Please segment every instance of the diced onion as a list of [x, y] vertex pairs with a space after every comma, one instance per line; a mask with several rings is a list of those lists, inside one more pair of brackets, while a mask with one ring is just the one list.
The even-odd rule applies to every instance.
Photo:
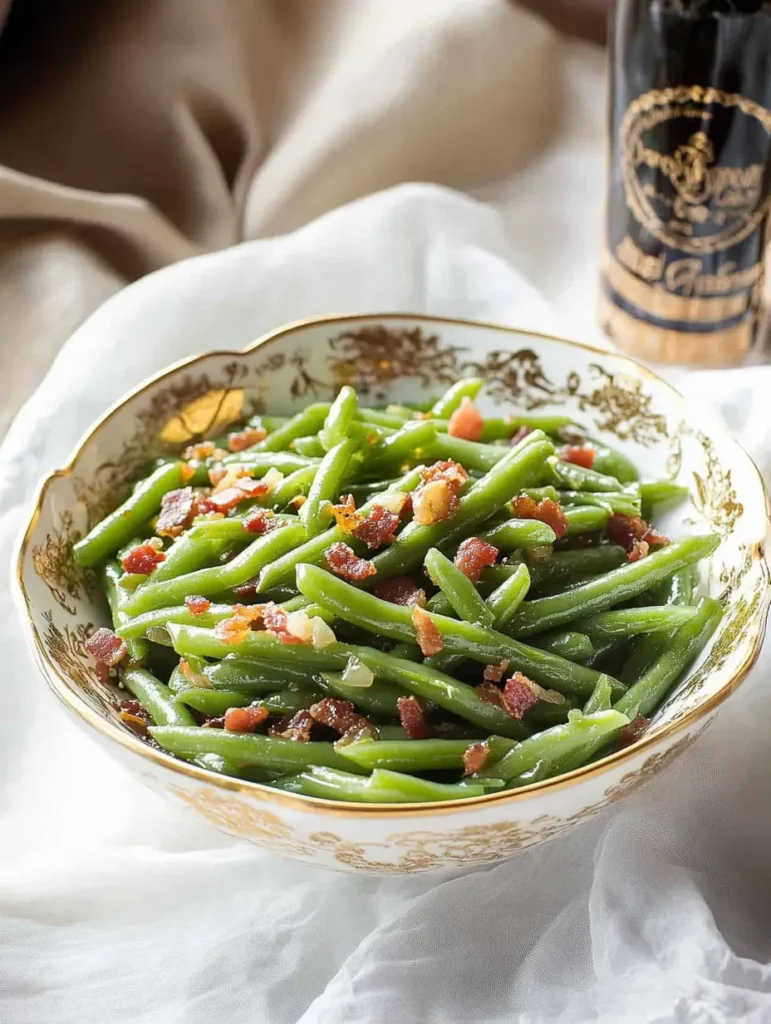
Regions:
[[356, 657], [350, 657], [342, 675], [342, 680], [346, 685], [363, 688], [366, 688], [372, 685], [374, 681], [374, 673]]
[[337, 638], [330, 626], [321, 617], [315, 617], [311, 620], [312, 624], [312, 630], [311, 641], [314, 648], [318, 649], [326, 647], [336, 642]]

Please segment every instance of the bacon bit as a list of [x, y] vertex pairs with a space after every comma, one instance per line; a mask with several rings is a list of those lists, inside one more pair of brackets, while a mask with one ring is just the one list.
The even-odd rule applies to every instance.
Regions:
[[309, 742], [311, 730], [314, 720], [310, 712], [304, 709], [297, 712], [293, 717], [280, 719], [269, 731], [269, 736], [298, 742]]
[[156, 533], [160, 536], [178, 537], [189, 525], [196, 511], [196, 501], [191, 487], [186, 487], [168, 492], [162, 497], [161, 510], [156, 522]]
[[99, 683], [106, 685], [110, 682], [112, 670], [106, 665], [101, 662], [96, 662], [95, 671], [96, 676]]
[[500, 550], [476, 537], [470, 537], [463, 541], [460, 545], [454, 559], [454, 563], [473, 584], [478, 582], [484, 568], [495, 564]]
[[234, 607], [234, 615], [217, 623], [214, 628], [214, 633], [217, 638], [228, 644], [237, 644], [248, 638], [254, 624], [262, 620], [268, 605], [261, 605], [247, 606], [237, 603]]
[[641, 714], [637, 714], [639, 715], [620, 731], [619, 738], [619, 745], [624, 748], [634, 743], [645, 733], [651, 721]]
[[592, 469], [597, 457], [597, 452], [594, 448], [587, 446], [564, 446], [559, 453], [559, 457], [563, 461], [577, 465], [587, 469]]
[[634, 562], [647, 555], [650, 546], [666, 546], [670, 542], [668, 537], [661, 534], [640, 517], [612, 514], [609, 519], [606, 529], [606, 535], [610, 542], [623, 548], [628, 554], [628, 561]]
[[420, 525], [430, 525], [445, 520], [454, 514], [459, 506], [459, 499], [457, 494], [450, 484], [444, 479], [437, 479], [421, 486], [412, 493], [414, 521]]
[[196, 616], [204, 614], [210, 609], [211, 603], [206, 597], [199, 595], [192, 595], [185, 598], [184, 603], [187, 608], [192, 614]]
[[484, 420], [476, 407], [466, 395], [462, 400], [460, 406], [451, 416], [448, 425], [448, 435], [454, 437], [461, 438], [472, 441], [479, 441], [484, 425]]
[[485, 681], [474, 688], [476, 694], [481, 701], [503, 707], [503, 695], [501, 689], [492, 682]]
[[496, 665], [487, 665], [484, 670], [483, 675], [484, 680], [496, 683], [500, 682], [508, 668], [510, 663], [508, 659], [504, 659]]
[[559, 540], [567, 533], [567, 521], [561, 505], [553, 500], [548, 498], [538, 502], [528, 495], [522, 495], [513, 499], [511, 503], [512, 511], [516, 517], [524, 519], [533, 519], [543, 522], [551, 527]]
[[122, 567], [126, 573], [148, 575], [153, 572], [157, 565], [165, 560], [165, 554], [149, 543], [143, 543], [129, 551], [121, 560]]
[[486, 742], [481, 741], [471, 744], [463, 754], [464, 771], [464, 775], [470, 775], [480, 771], [484, 768], [489, 758], [490, 752], [489, 748]]
[[112, 705], [116, 711], [124, 711], [133, 716], [147, 720], [149, 719], [148, 713], [138, 700], [134, 699], [126, 699]]
[[376, 732], [375, 728], [366, 717], [357, 712], [353, 702], [337, 698], [328, 697], [311, 706], [310, 714], [315, 722], [329, 727], [343, 736], [352, 732], [367, 732], [374, 736]]
[[98, 662], [110, 668], [114, 667], [127, 656], [128, 652], [125, 642], [110, 629], [103, 627], [95, 631], [85, 642], [85, 646], [91, 656]]
[[247, 532], [261, 535], [281, 528], [287, 525], [287, 520], [277, 517], [274, 512], [261, 508], [254, 508], [247, 516], [244, 521], [244, 528]]
[[342, 542], [337, 542], [325, 550], [325, 558], [328, 566], [335, 574], [352, 581], [359, 581], [376, 574], [376, 567], [372, 562], [358, 557], [350, 547]]
[[202, 723], [202, 727], [205, 728], [224, 729], [225, 725], [225, 719], [223, 715], [218, 717], [214, 717], [208, 718]]
[[382, 600], [399, 605], [407, 607], [419, 606], [424, 607], [427, 602], [426, 594], [424, 590], [417, 587], [413, 580], [408, 577], [397, 577], [376, 583], [373, 589], [373, 594]]
[[350, 494], [340, 498], [340, 504], [329, 506], [329, 511], [334, 517], [338, 528], [344, 533], [349, 535], [353, 533], [362, 522], [364, 517], [357, 511], [354, 497]]
[[302, 495], [297, 495], [291, 499], [290, 503], [295, 509], [299, 510], [308, 500], [306, 496]]
[[189, 446], [185, 448], [182, 454], [183, 460], [192, 460], [201, 461], [214, 455], [216, 447], [213, 441], [203, 441]]
[[247, 600], [256, 597], [257, 591], [259, 584], [259, 576], [256, 576], [233, 588], [234, 595], [243, 600]]
[[228, 732], [251, 733], [270, 715], [266, 708], [255, 705], [245, 707], [233, 707], [226, 710], [224, 717], [224, 727]]
[[459, 493], [469, 478], [469, 474], [462, 465], [452, 460], [445, 460], [437, 462], [421, 471], [421, 477], [424, 483], [428, 483], [438, 480], [445, 480], [455, 492]]
[[362, 521], [353, 531], [354, 536], [363, 541], [370, 550], [376, 550], [384, 544], [394, 543], [396, 539], [395, 532], [400, 522], [399, 515], [388, 510], [379, 504], [373, 504]]
[[539, 698], [533, 688], [534, 684], [521, 673], [515, 672], [505, 684], [502, 693], [504, 710], [513, 718], [521, 719], [526, 712], [537, 703]]
[[412, 695], [397, 698], [397, 706], [401, 724], [409, 739], [416, 740], [425, 739], [428, 734], [428, 729], [423, 708], [416, 696]]
[[196, 470], [196, 466], [184, 461], [180, 469], [181, 481], [186, 484], [195, 474]]
[[125, 710], [121, 710], [118, 716], [123, 723], [126, 724], [131, 731], [140, 738], [145, 738], [147, 735], [148, 719], [131, 713]]
[[533, 432], [533, 428], [522, 424], [510, 439], [510, 446], [513, 447], [518, 444]]
[[190, 685], [192, 687], [207, 689], [212, 689], [213, 685], [209, 679], [202, 673], [196, 672], [187, 660], [182, 658], [179, 663], [179, 668], [180, 672]]
[[[299, 644], [309, 642], [312, 636], [312, 626], [309, 630], [305, 626], [306, 621], [309, 627], [312, 621], [305, 615], [300, 629], [300, 620], [294, 617], [304, 614], [300, 612], [287, 614], [285, 610], [272, 602], [262, 606], [262, 619], [265, 630], [275, 635], [285, 644]], [[307, 635], [308, 639], [303, 638]]]
[[[248, 471], [237, 467], [228, 470], [225, 476], [217, 484], [211, 494], [200, 502], [200, 507], [210, 511], [228, 511], [247, 499], [252, 499], [266, 495], [272, 488], [267, 474], [262, 480], [255, 480], [248, 476]], [[233, 476], [236, 473], [240, 475]]]
[[267, 435], [267, 430], [263, 427], [247, 427], [238, 432], [233, 432], [228, 435], [227, 445], [229, 452], [238, 452], [243, 451], [262, 441]]
[[441, 652], [443, 645], [443, 639], [431, 616], [419, 606], [415, 605], [412, 612], [412, 619], [416, 632], [416, 636], [418, 644], [424, 657], [429, 657]]

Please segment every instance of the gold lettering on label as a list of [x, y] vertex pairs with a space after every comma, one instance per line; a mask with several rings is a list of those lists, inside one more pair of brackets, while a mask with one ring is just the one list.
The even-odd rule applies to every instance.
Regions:
[[695, 293], [695, 285], [703, 265], [702, 259], [694, 258], [674, 261], [667, 266], [664, 279], [665, 285], [670, 291], [677, 292], [683, 295], [690, 296]]
[[629, 236], [625, 235], [616, 248], [615, 253], [619, 261], [631, 271], [647, 281], [656, 281], [661, 280], [664, 269], [664, 255], [654, 256], [644, 253]]
[[764, 264], [760, 262], [742, 270], [736, 270], [736, 263], [732, 261], [722, 266], [717, 274], [702, 274], [703, 261], [697, 258], [687, 258], [673, 261], [667, 266], [664, 276], [664, 284], [670, 291], [687, 296], [705, 296], [726, 295], [733, 292], [749, 290], [762, 278], [764, 271]]

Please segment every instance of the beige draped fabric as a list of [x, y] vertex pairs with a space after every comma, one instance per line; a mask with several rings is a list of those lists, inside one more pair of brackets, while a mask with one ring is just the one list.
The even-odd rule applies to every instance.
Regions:
[[174, 261], [250, 238], [286, 232], [346, 201], [405, 180], [428, 180], [462, 188], [507, 175], [536, 156], [559, 125], [561, 84], [556, 33], [540, 19], [504, 0], [146, 0], [14, 1], [0, 0], [0, 360], [0, 434], [69, 334], [99, 303], [131, 280]]

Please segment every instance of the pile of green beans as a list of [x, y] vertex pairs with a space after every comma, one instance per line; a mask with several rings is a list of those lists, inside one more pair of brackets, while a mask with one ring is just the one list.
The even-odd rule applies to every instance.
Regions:
[[[461, 380], [430, 405], [369, 408], [345, 385], [332, 403], [316, 403], [289, 417], [256, 417], [224, 439], [158, 464], [136, 484], [130, 497], [73, 547], [76, 564], [98, 570], [120, 650], [112, 680], [130, 702], [133, 726], [170, 754], [204, 768], [310, 797], [376, 803], [458, 800], [523, 786], [573, 770], [635, 738], [705, 647], [721, 620], [720, 604], [698, 592], [698, 566], [718, 545], [714, 536], [692, 536], [630, 552], [607, 539], [618, 516], [644, 530], [640, 517], [688, 496], [671, 481], [642, 481], [630, 458], [591, 438], [565, 416], [486, 417], [469, 435], [461, 424], [483, 381]], [[413, 512], [419, 490], [449, 460], [459, 466], [444, 515], [431, 522]], [[370, 546], [352, 530], [365, 517], [387, 510], [395, 521], [391, 536]], [[211, 502], [225, 473], [224, 489], [242, 477], [267, 481], [218, 513]], [[182, 493], [194, 499], [184, 520], [157, 534], [158, 518]], [[548, 516], [523, 519], [520, 499], [560, 506], [561, 526]], [[562, 439], [581, 435], [592, 454], [587, 464], [567, 458]], [[475, 572], [462, 559], [472, 537], [485, 545], [486, 560]], [[347, 576], [328, 554], [341, 543], [362, 572]], [[136, 548], [157, 553], [157, 565], [144, 575], [134, 571]], [[342, 709], [354, 725], [332, 727], [318, 707]], [[396, 604], [382, 584], [396, 579], [411, 601]], [[348, 494], [357, 504], [353, 526], [341, 513]], [[512, 695], [524, 686], [527, 701], [520, 706]]]

